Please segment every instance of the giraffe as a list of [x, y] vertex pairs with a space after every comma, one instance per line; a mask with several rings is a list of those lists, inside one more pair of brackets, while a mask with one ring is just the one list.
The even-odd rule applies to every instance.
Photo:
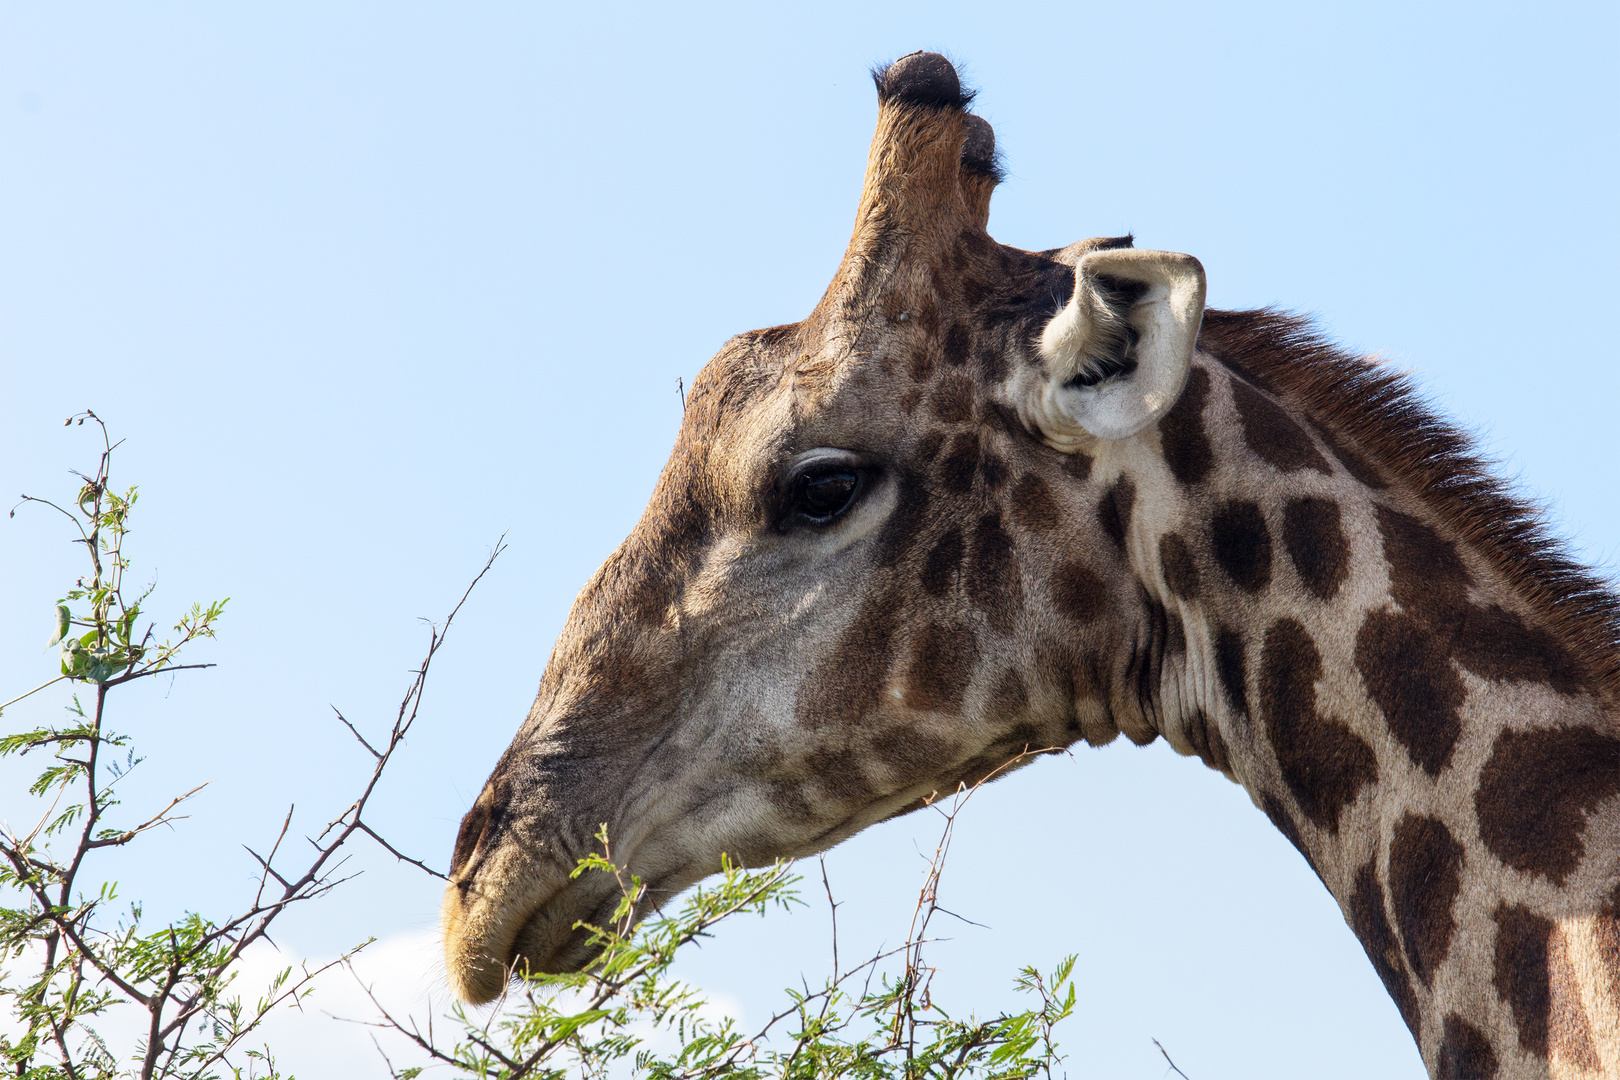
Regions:
[[1304, 321], [1272, 311], [1205, 311], [1205, 274], [1197, 259], [1103, 237], [1037, 253], [996, 244], [987, 233], [990, 196], [1001, 176], [994, 135], [943, 56], [915, 52], [875, 73], [880, 109], [852, 238], [829, 289], [806, 320], [733, 337], [691, 387], [675, 448], [640, 522], [583, 589], [549, 660], [533, 707], [460, 826], [442, 910], [449, 983], [470, 1003], [497, 997], [515, 967], [568, 971], [589, 961], [577, 921], [600, 919], [617, 899], [610, 883], [568, 876], [605, 821], [620, 862], [647, 881], [655, 903], [717, 870], [722, 852], [749, 864], [812, 853], [990, 773], [1025, 749], [1161, 739], [1240, 784], [1333, 894], [1436, 1077], [1620, 1077], [1620, 598], [1578, 564], [1401, 377], [1325, 343]]

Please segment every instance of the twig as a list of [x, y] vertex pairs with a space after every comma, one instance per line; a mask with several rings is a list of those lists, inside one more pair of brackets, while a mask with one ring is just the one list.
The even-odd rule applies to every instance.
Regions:
[[1156, 1038], [1150, 1039], [1158, 1049], [1168, 1064], [1170, 1069], [1185, 1080], [1191, 1080], [1172, 1060], [1163, 1046]]
[[[412, 1025], [408, 1028], [393, 1016], [378, 1000], [371, 986], [362, 980], [351, 964], [349, 970], [381, 1017], [382, 1021], [365, 1021], [333, 1016], [334, 1020], [395, 1031], [411, 1040], [436, 1060], [455, 1065], [461, 1064], [458, 1058], [439, 1049], [430, 1037], [424, 1037], [412, 1016], [405, 1017]], [[498, 1048], [485, 1044], [484, 1049], [501, 1062], [514, 1078], [524, 1074], [518, 1070], [522, 1067], [517, 1060], [502, 1053]]]
[[376, 758], [380, 760], [383, 755], [373, 747], [355, 727], [343, 715], [334, 705], [333, 710], [339, 719], [350, 731], [359, 742], [366, 749]]
[[118, 846], [127, 843], [141, 833], [159, 825], [184, 818], [171, 818], [167, 816], [169, 812], [207, 786], [209, 782], [205, 781], [182, 795], [174, 798], [167, 807], [142, 824], [117, 835], [91, 840], [87, 847], [94, 848], [110, 846]]
[[211, 668], [218, 665], [212, 663], [200, 663], [198, 664], [168, 665], [159, 666], [132, 672], [107, 681], [99, 685], [109, 689], [135, 680], [160, 674], [166, 674], [183, 670], [197, 670]]
[[271, 865], [290, 826], [290, 822], [296, 804], [290, 804], [288, 812], [267, 857], [261, 859], [250, 847], [248, 852], [259, 860], [265, 872], [261, 877], [253, 902], [255, 909], [260, 905], [268, 876], [274, 876], [285, 888], [288, 884], [283, 876], [271, 869]]
[[[388, 764], [417, 715], [433, 657], [444, 642], [450, 626], [472, 592], [505, 548], [504, 533], [441, 627], [430, 627], [429, 648], [400, 706], [385, 750], [380, 754], [358, 798], [321, 833], [322, 839], [337, 830], [324, 844], [316, 844], [317, 852], [304, 872], [292, 880], [270, 869], [269, 860], [258, 859], [267, 874], [274, 876], [283, 889], [280, 897], [264, 905], [257, 895], [253, 907], [201, 937], [187, 956], [198, 955], [218, 942], [230, 942], [222, 955], [198, 980], [200, 986], [218, 981], [252, 943], [266, 936], [271, 923], [290, 905], [322, 896], [350, 878], [332, 876], [348, 859], [331, 862], [355, 832], [363, 830], [378, 840], [376, 833], [361, 823], [361, 815]], [[156, 1042], [167, 1039], [204, 1008], [205, 1002], [200, 993], [179, 1004], [174, 1017], [154, 1032]], [[278, 848], [288, 828], [285, 821], [275, 843]], [[261, 874], [260, 897], [266, 880]]]
[[427, 873], [435, 877], [448, 882], [448, 876], [432, 868], [421, 861], [407, 856], [400, 852], [381, 836], [363, 822], [357, 822], [359, 829], [368, 835], [390, 853], [400, 860], [412, 864]]
[[835, 976], [838, 972], [839, 962], [837, 920], [837, 910], [838, 904], [835, 900], [832, 892], [825, 862], [825, 858], [822, 854], [818, 859], [825, 892], [828, 900], [831, 923], [832, 968]]
[[234, 1045], [260, 1025], [268, 1014], [291, 996], [296, 1000], [299, 992], [326, 971], [337, 965], [349, 963], [355, 955], [372, 942], [368, 942], [347, 951], [344, 955], [320, 966], [312, 972], [301, 965], [302, 977], [283, 989], [281, 993], [269, 1001], [262, 1000], [252, 1020], [245, 1026], [233, 1030], [233, 1038], [202, 1062], [197, 1071], [197, 1075], [205, 1075], [209, 1067], [222, 1060]]
[[60, 675], [0, 705], [0, 711], [58, 682], [70, 677], [66, 675]]

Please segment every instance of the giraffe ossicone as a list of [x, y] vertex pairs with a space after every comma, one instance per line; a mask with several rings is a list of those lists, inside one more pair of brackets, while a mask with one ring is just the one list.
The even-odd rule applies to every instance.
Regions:
[[944, 57], [916, 52], [877, 73], [879, 117], [850, 245], [826, 294], [804, 321], [739, 335], [723, 347], [692, 386], [676, 445], [640, 523], [582, 590], [547, 665], [534, 706], [461, 825], [443, 907], [449, 983], [467, 1001], [495, 998], [515, 968], [566, 971], [590, 961], [577, 921], [599, 921], [619, 898], [608, 882], [569, 875], [605, 821], [618, 859], [662, 900], [718, 869], [722, 852], [749, 865], [811, 853], [998, 770], [1026, 749], [1162, 739], [1241, 784], [1332, 892], [1437, 1077], [1620, 1076], [1620, 602], [1607, 584], [1570, 560], [1534, 514], [1398, 376], [1326, 344], [1303, 321], [1274, 313], [1205, 310], [1203, 270], [1191, 256], [1135, 250], [1128, 236], [1033, 252], [997, 244], [985, 230], [1000, 174], [994, 137]]

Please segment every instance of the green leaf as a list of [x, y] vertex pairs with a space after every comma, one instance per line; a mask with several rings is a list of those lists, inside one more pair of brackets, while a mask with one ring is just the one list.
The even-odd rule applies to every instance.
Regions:
[[67, 606], [63, 604], [58, 604], [55, 609], [55, 625], [52, 635], [46, 644], [46, 648], [53, 646], [62, 640], [70, 626], [71, 614]]
[[115, 646], [99, 644], [100, 632], [93, 630], [78, 639], [65, 639], [61, 646], [61, 669], [63, 675], [97, 684], [105, 682], [116, 675], [128, 665], [128, 659], [125, 651]]

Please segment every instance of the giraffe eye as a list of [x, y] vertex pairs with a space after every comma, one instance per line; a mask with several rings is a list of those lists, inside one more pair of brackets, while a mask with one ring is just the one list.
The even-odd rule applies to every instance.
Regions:
[[863, 487], [863, 475], [860, 470], [841, 463], [811, 466], [793, 478], [788, 503], [787, 523], [799, 522], [814, 525], [825, 525], [843, 515], [855, 502]]

